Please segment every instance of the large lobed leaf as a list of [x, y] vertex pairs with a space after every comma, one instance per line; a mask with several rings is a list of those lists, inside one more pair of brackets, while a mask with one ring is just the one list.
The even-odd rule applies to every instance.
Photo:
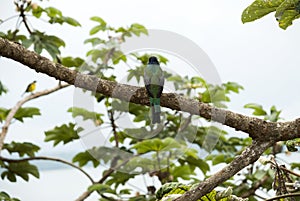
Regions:
[[15, 142], [14, 141], [10, 143], [5, 143], [3, 148], [7, 150], [10, 153], [18, 153], [20, 157], [24, 157], [22, 156], [26, 155], [30, 157], [34, 157], [36, 152], [38, 152], [40, 148], [38, 146], [28, 142], [21, 142], [23, 143]]
[[1, 177], [2, 179], [6, 178], [10, 181], [12, 182], [16, 182], [17, 180], [17, 176], [20, 177], [26, 181], [30, 180], [29, 179], [29, 176], [30, 174], [37, 178], [39, 178], [39, 172], [36, 166], [31, 164], [27, 161], [22, 161], [24, 162], [12, 162], [7, 164], [9, 165], [5, 165], [4, 168], [5, 170], [1, 173]]
[[61, 142], [64, 144], [68, 143], [74, 140], [79, 139], [79, 137], [77, 133], [77, 129], [75, 129], [75, 124], [71, 123], [67, 124], [63, 124], [62, 126], [57, 126], [53, 129], [45, 132], [46, 137], [45, 140], [46, 142], [50, 141], [54, 141], [54, 142], [53, 146], [55, 146]]

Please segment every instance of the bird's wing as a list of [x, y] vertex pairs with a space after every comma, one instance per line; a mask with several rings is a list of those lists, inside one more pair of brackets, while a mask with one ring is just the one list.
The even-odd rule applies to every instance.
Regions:
[[30, 92], [30, 90], [31, 84], [29, 84], [26, 89], [25, 92]]
[[165, 79], [163, 71], [162, 70], [161, 75], [159, 79], [159, 84], [160, 86], [164, 86]]
[[148, 68], [147, 66], [144, 71], [144, 81], [145, 85], [147, 85], [151, 84], [151, 81], [152, 73]]

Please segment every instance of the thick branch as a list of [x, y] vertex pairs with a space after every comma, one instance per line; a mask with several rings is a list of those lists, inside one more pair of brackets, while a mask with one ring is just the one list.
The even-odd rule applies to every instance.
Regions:
[[54, 89], [49, 89], [39, 92], [37, 92], [26, 97], [17, 102], [17, 103], [10, 111], [7, 116], [4, 124], [2, 128], [2, 132], [0, 134], [0, 154], [4, 144], [4, 140], [7, 134], [9, 126], [10, 125], [13, 118], [16, 113], [22, 105], [30, 100], [46, 95], [47, 95], [58, 90], [66, 87], [70, 85], [66, 84], [63, 84], [65, 85], [59, 85], [53, 88]]
[[[243, 151], [243, 153], [235, 158], [232, 162], [220, 171], [201, 183], [197, 188], [185, 194], [176, 200], [181, 201], [194, 201], [212, 190], [218, 185], [228, 179], [242, 169], [257, 160], [264, 150], [273, 145], [276, 141], [293, 139], [300, 136], [300, 118], [290, 122], [279, 123], [267, 122], [258, 118], [250, 117], [222, 109], [216, 108], [208, 104], [202, 103], [193, 99], [189, 99], [174, 93], [164, 93], [161, 98], [161, 106], [180, 111], [187, 112], [193, 115], [198, 115], [206, 119], [215, 121], [233, 128], [240, 131], [247, 133], [253, 138], [253, 144]], [[145, 88], [127, 85], [101, 79], [95, 76], [82, 74], [78, 72], [65, 67], [60, 64], [56, 64], [46, 58], [26, 49], [22, 46], [4, 39], [0, 38], [0, 55], [12, 59], [25, 65], [33, 69], [37, 72], [41, 72], [57, 79], [68, 83], [77, 87], [83, 88], [91, 91], [100, 93], [106, 96], [111, 97], [130, 102], [143, 105], [149, 105], [149, 100]], [[85, 199], [89, 194], [83, 196], [81, 200]]]
[[188, 191], [180, 197], [175, 200], [177, 201], [195, 201], [197, 200], [206, 194], [212, 191], [217, 186], [230, 178], [241, 170], [248, 165], [254, 163], [267, 148], [273, 145], [273, 142], [272, 142], [253, 141], [252, 145], [248, 146], [242, 153], [241, 155], [235, 157], [233, 161], [221, 170], [202, 182], [194, 189], [190, 191]]
[[[89, 90], [100, 93], [106, 96], [116, 98], [138, 104], [149, 105], [149, 100], [145, 88], [116, 83], [116, 82], [100, 79], [95, 76], [82, 74], [78, 72], [65, 67], [60, 64], [54, 63], [48, 59], [24, 48], [24, 47], [16, 43], [0, 38], [0, 55], [12, 59], [25, 65], [39, 72], [46, 74], [59, 80], [64, 81], [72, 85]], [[209, 120], [212, 120], [249, 134], [253, 138], [263, 138], [266, 140], [277, 139], [275, 141], [292, 139], [300, 137], [300, 118], [292, 122], [281, 123], [267, 122], [258, 118], [250, 117], [226, 110], [213, 107], [211, 105], [203, 103], [193, 99], [189, 99], [174, 93], [163, 93], [161, 100], [161, 105], [168, 108], [189, 113], [195, 115], [199, 115]]]

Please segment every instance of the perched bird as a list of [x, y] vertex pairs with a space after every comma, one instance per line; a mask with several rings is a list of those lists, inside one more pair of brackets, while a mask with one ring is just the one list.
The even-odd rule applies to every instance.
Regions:
[[163, 90], [164, 82], [164, 74], [156, 57], [152, 56], [148, 59], [148, 63], [144, 71], [144, 81], [146, 89], [150, 99], [150, 105], [152, 116], [152, 124], [159, 123], [160, 123], [160, 111], [161, 113], [160, 106], [160, 98]]
[[36, 81], [34, 81], [28, 85], [25, 91], [22, 95], [22, 97], [25, 93], [30, 92], [32, 93], [35, 89], [36, 87]]

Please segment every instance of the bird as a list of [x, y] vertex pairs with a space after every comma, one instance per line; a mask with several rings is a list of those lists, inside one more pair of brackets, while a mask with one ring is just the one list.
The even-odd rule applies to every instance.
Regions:
[[34, 81], [28, 85], [25, 91], [22, 95], [22, 97], [25, 93], [30, 92], [32, 93], [35, 89], [36, 87], [36, 81]]
[[152, 115], [152, 124], [159, 123], [160, 123], [160, 115], [161, 111], [160, 106], [160, 98], [162, 94], [165, 79], [164, 76], [163, 70], [162, 70], [158, 61], [157, 57], [153, 56], [152, 56], [148, 58], [148, 63], [145, 68], [144, 73], [144, 81], [146, 90], [150, 100], [150, 108]]

